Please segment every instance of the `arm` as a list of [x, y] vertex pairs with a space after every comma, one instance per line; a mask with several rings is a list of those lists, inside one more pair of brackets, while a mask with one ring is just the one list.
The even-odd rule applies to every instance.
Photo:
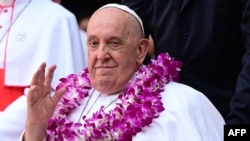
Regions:
[[48, 71], [45, 77], [45, 72], [46, 64], [42, 63], [37, 71], [34, 75], [31, 82], [30, 89], [28, 93], [27, 100], [27, 117], [25, 127], [25, 133], [24, 137], [26, 141], [42, 141], [45, 136], [46, 132], [47, 124], [49, 120], [52, 116], [56, 106], [65, 90], [64, 88], [60, 89], [52, 96], [51, 95], [51, 83], [56, 66], [54, 65], [49, 68]]
[[234, 97], [232, 99], [230, 105], [230, 113], [226, 121], [227, 124], [250, 124], [250, 73], [250, 1], [248, 0], [242, 0], [242, 21], [241, 26], [243, 38], [243, 45], [246, 51], [242, 59], [242, 69], [238, 77], [236, 88], [236, 93]]

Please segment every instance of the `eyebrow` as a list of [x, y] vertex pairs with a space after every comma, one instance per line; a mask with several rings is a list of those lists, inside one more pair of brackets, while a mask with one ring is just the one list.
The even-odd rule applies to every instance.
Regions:
[[[122, 37], [124, 36], [111, 36], [106, 39], [108, 40], [117, 39], [118, 40], [122, 40]], [[88, 39], [89, 40], [99, 38], [95, 35], [91, 35], [87, 37]]]

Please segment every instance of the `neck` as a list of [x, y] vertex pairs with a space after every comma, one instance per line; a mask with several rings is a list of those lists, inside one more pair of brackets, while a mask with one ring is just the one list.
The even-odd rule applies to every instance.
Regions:
[[16, 0], [0, 0], [0, 6], [11, 6], [15, 1]]

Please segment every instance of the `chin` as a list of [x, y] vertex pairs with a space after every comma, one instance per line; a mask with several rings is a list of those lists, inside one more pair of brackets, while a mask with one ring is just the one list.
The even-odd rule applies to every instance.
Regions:
[[97, 81], [94, 83], [92, 83], [92, 86], [97, 90], [102, 93], [109, 94], [110, 93], [114, 93], [111, 91], [115, 91], [113, 90], [114, 88], [114, 83], [109, 82], [111, 81], [104, 80], [106, 81], [98, 81], [97, 83]]

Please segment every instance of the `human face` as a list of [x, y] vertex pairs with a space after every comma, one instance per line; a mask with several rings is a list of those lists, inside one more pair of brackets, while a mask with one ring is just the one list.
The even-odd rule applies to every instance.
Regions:
[[131, 15], [120, 10], [113, 8], [105, 8], [95, 13], [91, 18], [88, 25], [87, 32], [88, 40], [87, 38], [88, 54], [88, 67], [90, 74], [91, 83], [93, 87], [102, 93], [109, 94], [115, 93], [123, 90], [126, 85], [137, 69], [139, 65], [143, 62], [146, 52], [146, 47], [143, 47], [142, 43], [146, 42], [137, 35], [134, 34], [129, 27], [128, 18], [131, 18]]

